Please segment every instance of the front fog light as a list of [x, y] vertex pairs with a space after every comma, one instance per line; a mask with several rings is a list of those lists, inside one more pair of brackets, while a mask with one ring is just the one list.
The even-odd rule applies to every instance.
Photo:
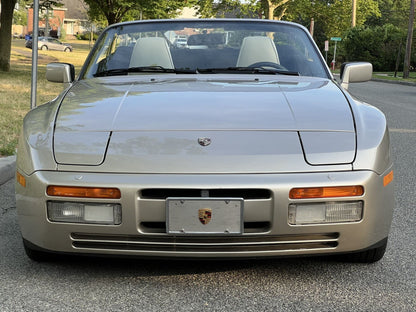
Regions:
[[363, 202], [361, 201], [355, 201], [353, 202], [332, 202], [292, 204], [289, 205], [289, 209], [288, 218], [289, 224], [295, 225], [304, 224], [334, 223], [347, 222], [356, 222], [362, 220]]
[[103, 204], [89, 203], [67, 202], [57, 202], [51, 201], [47, 203], [48, 218], [50, 221], [57, 222], [77, 223], [96, 224], [117, 225], [121, 224], [121, 205], [117, 204]]

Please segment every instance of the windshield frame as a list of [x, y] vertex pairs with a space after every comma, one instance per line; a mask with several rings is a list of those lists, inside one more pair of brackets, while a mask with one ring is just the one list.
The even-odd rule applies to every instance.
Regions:
[[281, 25], [299, 30], [304, 34], [309, 44], [308, 48], [314, 53], [319, 64], [322, 68], [322, 75], [311, 75], [311, 77], [319, 77], [333, 80], [333, 76], [316, 44], [306, 28], [299, 24], [283, 21], [278, 21], [255, 19], [176, 19], [174, 20], [144, 20], [119, 23], [111, 25], [105, 29], [99, 37], [94, 45], [81, 69], [78, 80], [93, 78], [95, 74], [91, 74], [90, 69], [94, 65], [93, 61], [97, 58], [97, 54], [105, 43], [109, 36], [115, 36], [115, 34], [122, 34], [125, 29], [136, 26], [143, 27], [143, 30], [150, 29], [154, 30], [155, 24], [159, 24], [158, 26], [160, 30], [167, 29], [172, 30], [185, 28], [183, 26], [205, 28], [212, 27], [216, 24], [225, 29], [235, 29], [239, 26], [242, 27], [247, 26], [251, 31], [257, 27], [263, 31], [269, 29], [272, 31]]

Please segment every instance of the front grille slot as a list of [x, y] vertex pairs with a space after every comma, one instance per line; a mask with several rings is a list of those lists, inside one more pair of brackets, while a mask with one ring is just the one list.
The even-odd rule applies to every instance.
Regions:
[[165, 199], [169, 197], [180, 197], [184, 198], [191, 197], [202, 197], [205, 192], [208, 191], [209, 197], [222, 198], [242, 198], [246, 200], [253, 199], [267, 199], [271, 198], [271, 194], [270, 190], [264, 189], [210, 189], [206, 190], [198, 189], [143, 189], [140, 193], [140, 199]]
[[339, 233], [327, 233], [321, 234], [299, 235], [265, 236], [250, 236], [246, 235], [240, 236], [191, 236], [193, 237], [160, 235], [154, 236], [136, 236], [108, 235], [77, 233], [72, 233], [73, 245], [76, 248], [100, 249], [132, 251], [150, 251], [173, 252], [197, 252], [212, 253], [247, 252], [276, 251], [291, 251], [313, 249], [323, 249], [334, 248], [338, 246]]
[[292, 243], [272, 245], [260, 245], [236, 246], [231, 248], [228, 246], [189, 246], [185, 245], [181, 246], [174, 245], [170, 246], [164, 246], [148, 244], [144, 245], [140, 245], [116, 243], [88, 242], [74, 242], [73, 245], [76, 248], [101, 249], [120, 250], [145, 251], [184, 252], [238, 252], [271, 251], [276, 251], [310, 249], [335, 248], [339, 244], [336, 242], [324, 242]]

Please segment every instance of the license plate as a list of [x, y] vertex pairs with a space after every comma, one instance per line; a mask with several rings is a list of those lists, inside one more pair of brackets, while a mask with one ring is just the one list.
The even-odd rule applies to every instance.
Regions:
[[166, 225], [168, 234], [183, 235], [189, 234], [198, 235], [207, 235], [211, 234], [220, 235], [235, 235], [243, 233], [243, 199], [235, 198], [230, 199], [218, 198], [168, 198], [166, 204]]

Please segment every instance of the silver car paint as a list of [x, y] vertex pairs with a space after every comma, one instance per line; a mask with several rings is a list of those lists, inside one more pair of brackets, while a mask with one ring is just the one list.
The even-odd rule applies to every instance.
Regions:
[[[126, 82], [122, 79], [106, 78], [77, 84], [71, 89], [58, 113], [54, 137], [54, 150], [57, 163], [64, 165], [102, 165], [115, 171], [146, 173], [273, 172], [307, 170], [303, 159], [299, 133], [308, 163], [314, 165], [351, 164], [355, 155], [355, 137], [354, 124], [350, 108], [339, 88], [329, 80], [314, 78], [292, 78], [267, 79], [259, 77], [246, 76], [237, 81], [229, 81], [230, 77], [218, 78], [214, 80], [200, 79], [193, 80], [170, 77], [149, 82], [147, 78], [135, 78], [135, 84]], [[195, 144], [197, 137], [212, 136], [213, 144], [205, 149]], [[286, 163], [287, 155], [300, 158], [291, 166]], [[118, 168], [123, 157], [130, 166], [126, 169]], [[257, 165], [246, 166], [254, 155]], [[251, 146], [250, 153], [244, 156], [247, 144]], [[96, 90], [99, 97], [91, 96], [91, 89]], [[231, 166], [226, 160], [234, 155]], [[261, 93], [262, 102], [256, 102]], [[176, 165], [163, 166], [172, 162]], [[133, 163], [127, 158], [136, 159]], [[186, 167], [181, 166], [181, 159]], [[238, 167], [239, 162], [245, 165]]]
[[[372, 171], [283, 174], [215, 174], [201, 175], [120, 174], [74, 172], [58, 172], [40, 171], [26, 178], [32, 186], [29, 192], [17, 184], [18, 194], [19, 219], [23, 236], [42, 248], [65, 252], [71, 252], [109, 254], [113, 253], [142, 256], [201, 257], [251, 257], [308, 254], [324, 254], [332, 252], [345, 252], [363, 249], [387, 237], [392, 216], [393, 194], [393, 183], [384, 188], [382, 178]], [[226, 251], [215, 253], [198, 249], [207, 245], [199, 242], [191, 243], [181, 243], [181, 237], [171, 242], [171, 237], [165, 233], [151, 231], [141, 226], [146, 222], [165, 222], [165, 200], [140, 198], [140, 191], [144, 188], [199, 188], [203, 189], [248, 188], [254, 187], [272, 189], [272, 198], [264, 200], [245, 200], [244, 222], [269, 222], [272, 227], [252, 233], [248, 232], [243, 234], [247, 242], [234, 242], [239, 237], [227, 237], [230, 248]], [[65, 200], [64, 198], [38, 197], [50, 182], [57, 184], [105, 187], [118, 185], [123, 194], [121, 200], [111, 200], [106, 202], [120, 202], [123, 208], [123, 223], [119, 226], [112, 226], [54, 223], [45, 218], [45, 200]], [[362, 184], [367, 192], [359, 199], [364, 201], [364, 217], [360, 222], [319, 225], [292, 226], [287, 223], [287, 208], [289, 203], [297, 201], [288, 199], [288, 192], [293, 187], [351, 185]], [[289, 247], [291, 243], [297, 243], [297, 235], [302, 235], [304, 243], [336, 243], [337, 246], [298, 249]], [[74, 243], [90, 243], [115, 244], [119, 246], [116, 250], [104, 248], [73, 247]], [[183, 244], [197, 248], [188, 252], [174, 251], [174, 246], [179, 247]], [[161, 249], [149, 251], [146, 247], [156, 242]], [[242, 251], [241, 247], [247, 247], [259, 249], [255, 251]], [[270, 246], [281, 246], [279, 250], [269, 249]], [[356, 198], [347, 198], [343, 200], [356, 200]], [[320, 199], [307, 202], [320, 202]], [[379, 189], [384, 189], [380, 194]]]
[[[71, 88], [66, 90], [66, 110], [58, 111], [65, 93], [53, 101], [30, 112], [24, 119], [24, 131], [20, 138], [17, 165], [18, 172], [26, 177], [28, 188], [16, 183], [16, 201], [23, 238], [44, 249], [64, 252], [183, 257], [248, 257], [317, 254], [363, 250], [388, 236], [392, 215], [394, 182], [384, 186], [382, 178], [392, 170], [388, 132], [384, 115], [374, 107], [355, 101], [332, 80], [297, 77], [249, 77], [222, 75], [208, 75], [201, 79], [146, 75], [147, 76], [115, 77], [75, 82]], [[265, 188], [271, 191], [271, 198], [245, 201], [244, 222], [269, 222], [268, 228], [245, 232], [241, 238], [231, 237], [221, 243], [229, 248], [220, 252], [200, 251], [207, 246], [205, 241], [173, 239], [165, 233], [153, 232], [142, 225], [147, 222], [165, 222], [165, 200], [142, 198], [141, 191], [148, 188], [209, 189]], [[122, 193], [122, 199], [107, 201], [120, 203], [123, 208], [123, 223], [119, 226], [112, 226], [54, 223], [46, 218], [46, 201], [68, 199], [47, 196], [44, 191], [49, 184], [76, 186], [119, 187]], [[292, 226], [287, 222], [288, 204], [298, 201], [287, 198], [292, 187], [340, 186], [341, 185], [362, 185], [366, 192], [361, 196], [341, 199], [364, 201], [364, 217], [360, 222]], [[145, 98], [165, 109], [171, 99], [170, 94], [181, 95], [184, 89], [192, 96], [174, 102], [188, 109], [200, 100], [208, 102], [204, 96], [233, 94], [231, 102], [226, 105], [228, 111], [232, 111], [232, 104], [241, 102], [246, 108], [250, 106], [247, 96], [253, 101], [258, 92], [270, 94], [268, 104], [254, 102], [269, 111], [276, 107], [271, 104], [277, 102], [283, 115], [275, 115], [280, 124], [275, 127], [272, 117], [265, 123], [258, 119], [229, 120], [219, 115], [224, 127], [209, 127], [210, 118], [216, 117], [214, 109], [208, 111], [207, 119], [202, 119], [197, 112], [183, 120], [183, 127], [168, 127], [171, 120], [162, 112], [158, 124], [152, 124], [145, 118], [138, 119], [136, 114], [144, 111], [135, 104]], [[303, 243], [324, 243], [324, 246], [313, 248], [290, 248], [292, 243], [299, 243], [300, 238]], [[201, 136], [210, 136], [213, 143], [207, 147], [198, 146], [197, 138]], [[63, 143], [68, 137], [72, 143], [72, 153]], [[128, 117], [125, 124], [116, 118], [121, 113]], [[266, 144], [260, 144], [259, 133], [268, 138]], [[323, 110], [309, 109], [308, 103], [319, 106]], [[243, 149], [244, 144], [253, 148], [252, 154]], [[319, 202], [323, 199], [309, 199], [302, 202]], [[191, 247], [190, 251], [180, 251], [183, 246]], [[164, 92], [154, 93], [155, 85]], [[347, 146], [336, 143], [347, 139]], [[323, 143], [322, 136], [327, 136], [328, 144]], [[145, 247], [158, 245], [160, 250]], [[99, 247], [115, 244], [116, 248]], [[59, 111], [59, 123], [54, 124]], [[154, 174], [156, 168], [161, 168], [159, 174]], [[264, 110], [260, 116], [269, 117]], [[185, 151], [174, 145], [176, 141]], [[243, 251], [254, 246], [258, 249]], [[143, 125], [151, 126], [147, 132]], [[142, 142], [151, 143], [144, 148]], [[86, 201], [75, 198], [70, 201]], [[64, 163], [58, 164], [60, 156]], [[102, 202], [94, 198], [91, 202]], [[96, 145], [86, 144], [87, 140]], [[132, 155], [125, 153], [126, 148]]]
[[[352, 164], [313, 166], [307, 163], [303, 157], [296, 129], [303, 129], [293, 119], [283, 128], [270, 130], [271, 126], [246, 120], [231, 123], [225, 131], [208, 131], [214, 142], [218, 139], [219, 149], [206, 150], [197, 144], [197, 138], [208, 132], [190, 128], [170, 131], [161, 124], [146, 133], [140, 123], [134, 126], [134, 116], [129, 123], [118, 125], [119, 129], [112, 134], [105, 161], [99, 166], [66, 165], [56, 165], [52, 152], [53, 138], [51, 134], [54, 118], [61, 99], [33, 110], [25, 120], [28, 141], [22, 140], [17, 162], [18, 171], [27, 173], [27, 183], [32, 187], [24, 188], [17, 183], [17, 203], [23, 236], [42, 248], [65, 252], [115, 253], [145, 256], [234, 257], [312, 254], [353, 251], [365, 248], [387, 237], [391, 221], [394, 183], [383, 187], [383, 176], [391, 170], [391, 159], [386, 159], [384, 155], [389, 155], [389, 142], [383, 115], [373, 107], [356, 102], [347, 95], [349, 105], [342, 91], [331, 81], [325, 81], [324, 85], [345, 100], [338, 105], [342, 112], [344, 106], [353, 111], [355, 115], [352, 129], [357, 128], [357, 155]], [[164, 222], [165, 215], [164, 200], [151, 200], [139, 198], [141, 188], [189, 188], [212, 189], [235, 188], [266, 188], [272, 191], [271, 199], [245, 202], [244, 222], [268, 221], [272, 227], [253, 235], [267, 237], [284, 236], [289, 243], [293, 235], [310, 235], [330, 233], [339, 233], [339, 237], [328, 238], [327, 242], [336, 242], [339, 246], [304, 250], [292, 249], [262, 250], [246, 252], [230, 250], [226, 252], [191, 252], [151, 251], [134, 248], [130, 250], [119, 250], [73, 247], [71, 243], [85, 241], [72, 233], [91, 233], [94, 241], [107, 242], [99, 235], [137, 235], [145, 237], [135, 247], [149, 244], [146, 237], [153, 235], [140, 227], [141, 222]], [[123, 195], [121, 200], [109, 200], [120, 202], [123, 208], [123, 224], [119, 226], [109, 226], [62, 224], [50, 222], [45, 218], [45, 202], [54, 199], [45, 195], [45, 188], [51, 183], [61, 185], [78, 185], [120, 188]], [[364, 201], [364, 216], [362, 221], [355, 223], [300, 226], [290, 226], [287, 221], [287, 205], [295, 200], [288, 200], [288, 192], [293, 187], [352, 185], [364, 185], [365, 193], [360, 199]], [[68, 110], [76, 113], [65, 115], [69, 134], [76, 128], [76, 116], [94, 116], [84, 113], [90, 109], [94, 110], [93, 100], [85, 104], [74, 104], [78, 109]], [[331, 128], [318, 127], [300, 133], [314, 134], [321, 132], [339, 134], [350, 133], [349, 123], [341, 118], [338, 125], [334, 123]], [[111, 129], [97, 123], [88, 130], [94, 132], [102, 128], [104, 133]], [[117, 105], [132, 90], [128, 91], [120, 90]], [[251, 144], [252, 154], [242, 153], [244, 144]], [[168, 242], [162, 243], [166, 234], [156, 233], [162, 245], [171, 246]], [[158, 103], [156, 94], [148, 92], [141, 94], [152, 97], [154, 103]], [[306, 89], [302, 92], [317, 93], [322, 89]], [[113, 126], [113, 114], [104, 125]], [[29, 120], [50, 120], [42, 125]], [[159, 174], [146, 170], [149, 166], [154, 171], [160, 165]], [[75, 99], [75, 91], [69, 90], [69, 98]], [[259, 137], [270, 137], [265, 145]], [[142, 148], [143, 139], [152, 144]], [[240, 134], [244, 134], [242, 143], [238, 143]], [[334, 119], [337, 115], [336, 108], [332, 113]], [[126, 88], [124, 84], [112, 88]], [[320, 119], [320, 114], [314, 114], [316, 120]], [[180, 144], [181, 148], [175, 147], [173, 142]], [[160, 96], [166, 100], [167, 92]], [[270, 95], [282, 94], [281, 90]], [[250, 127], [239, 129], [248, 123]], [[322, 200], [307, 200], [316, 203]], [[260, 237], [256, 243], [262, 245]], [[286, 117], [297, 116], [288, 113]], [[24, 152], [30, 150], [30, 157]], [[184, 126], [190, 125], [185, 119]], [[311, 237], [307, 242], [315, 242]], [[247, 167], [255, 168], [248, 172]], [[244, 234], [251, 237], [251, 233]]]

